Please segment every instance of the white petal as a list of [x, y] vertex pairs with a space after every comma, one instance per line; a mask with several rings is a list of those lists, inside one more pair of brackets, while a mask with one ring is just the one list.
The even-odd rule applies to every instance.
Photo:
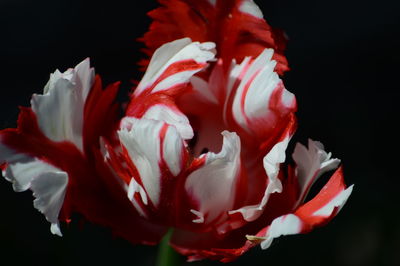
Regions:
[[199, 212], [206, 215], [206, 222], [211, 221], [223, 213], [228, 211], [233, 207], [235, 194], [235, 185], [240, 173], [240, 138], [236, 135], [238, 134], [225, 131], [222, 134], [224, 137], [222, 150], [217, 154], [210, 152], [206, 154], [206, 162], [203, 166], [189, 175], [185, 184], [185, 189], [199, 201]]
[[56, 234], [61, 235], [60, 230], [57, 230], [59, 213], [63, 204], [68, 180], [68, 175], [59, 169], [42, 161], [30, 158], [32, 159], [28, 162], [19, 162], [9, 163], [5, 172], [5, 178], [13, 183], [13, 187], [15, 191], [19, 192], [31, 189], [35, 198], [34, 203], [34, 207], [44, 214], [47, 220], [51, 223], [51, 232]]
[[61, 237], [62, 235], [60, 228], [59, 223], [52, 223], [50, 227], [50, 230], [52, 234], [57, 235]]
[[134, 178], [132, 178], [129, 184], [128, 193], [128, 197], [131, 201], [133, 199], [134, 195], [134, 194], [138, 192], [141, 197], [142, 201], [146, 206], [148, 202], [147, 200], [147, 196], [143, 188], [140, 184], [138, 184]]
[[302, 228], [302, 223], [300, 219], [296, 215], [292, 214], [287, 214], [289, 215], [284, 215], [273, 220], [272, 224], [271, 225], [267, 231], [265, 238], [266, 239], [260, 243], [262, 249], [267, 249], [271, 244], [274, 238], [277, 238], [284, 235], [292, 235], [300, 233]]
[[[213, 59], [215, 52], [212, 50], [215, 48], [215, 44], [211, 43], [206, 43], [192, 42], [190, 38], [184, 38], [165, 44], [155, 51], [144, 76], [135, 91], [134, 95], [137, 96], [152, 85], [162, 74], [169, 66], [176, 62], [188, 60], [194, 60], [198, 63], [205, 63]], [[176, 84], [187, 82], [191, 76], [200, 70], [194, 71], [182, 71], [172, 75], [160, 82], [153, 90], [153, 92], [165, 90]]]
[[52, 223], [58, 223], [58, 216], [60, 211], [63, 204], [64, 199], [68, 182], [68, 177], [67, 173], [60, 171], [55, 171], [51, 172], [45, 172], [35, 178], [31, 182], [31, 189], [36, 199], [34, 201], [34, 207], [44, 214], [47, 220]]
[[195, 219], [194, 218], [193, 223], [204, 223], [204, 216], [201, 212], [191, 209], [190, 212], [197, 216], [197, 219]]
[[278, 177], [280, 166], [280, 164], [284, 162], [286, 157], [286, 149], [290, 140], [291, 136], [286, 136], [283, 141], [277, 143], [263, 159], [263, 164], [267, 174], [268, 178], [268, 184], [263, 197], [260, 203], [256, 205], [248, 206], [243, 207], [237, 210], [230, 211], [228, 214], [241, 213], [246, 221], [254, 221], [262, 214], [271, 194], [274, 193], [278, 193], [282, 192], [282, 185]]
[[34, 160], [30, 159], [32, 160], [28, 162], [21, 162], [23, 163], [18, 162], [9, 164], [6, 170], [4, 175], [6, 179], [13, 183], [13, 189], [17, 192], [21, 192], [26, 190], [31, 187], [31, 181], [35, 178], [46, 172], [51, 172], [57, 169], [52, 166], [42, 162], [38, 160]]
[[322, 143], [314, 141], [309, 139], [308, 145], [308, 149], [298, 142], [292, 156], [297, 165], [296, 172], [300, 188], [300, 196], [297, 204], [301, 204], [304, 200], [314, 182], [324, 173], [331, 170], [336, 169], [340, 163], [340, 160], [335, 158], [331, 158], [331, 153], [325, 153]]
[[94, 80], [94, 70], [89, 65], [89, 61], [87, 58], [73, 69], [70, 69], [61, 74], [58, 70], [52, 74], [48, 83], [45, 87], [43, 95], [34, 94], [31, 101], [32, 109], [36, 114], [39, 126], [43, 133], [49, 138], [54, 141], [70, 141], [75, 144], [78, 148], [82, 150], [82, 140], [83, 114], [85, 102]]
[[[29, 162], [31, 159], [31, 157], [27, 156], [16, 151], [10, 148], [6, 145], [2, 144], [2, 138], [0, 134], [0, 165], [6, 162], [10, 163], [19, 162]], [[5, 175], [5, 173], [2, 174]]]
[[143, 116], [143, 118], [156, 120], [165, 122], [169, 124], [174, 126], [178, 131], [183, 139], [187, 140], [193, 138], [194, 133], [188, 118], [181, 112], [177, 108], [173, 108], [169, 106], [161, 104], [156, 104], [149, 108]]
[[132, 178], [129, 184], [128, 191], [128, 197], [129, 199], [133, 204], [135, 208], [142, 217], [147, 217], [146, 213], [141, 206], [134, 196], [136, 194], [134, 193], [139, 193], [140, 196], [143, 203], [143, 204], [147, 205], [148, 201], [147, 199], [147, 195], [145, 191], [141, 185], [137, 183], [135, 179], [133, 178]]
[[163, 143], [163, 152], [162, 156], [171, 172], [175, 177], [181, 172], [182, 168], [182, 150], [184, 147], [183, 142], [181, 137], [178, 133], [175, 127], [169, 126], [167, 130]]
[[260, 9], [254, 2], [253, 0], [244, 0], [240, 6], [239, 9], [241, 12], [249, 14], [262, 19], [263, 17], [262, 11]]

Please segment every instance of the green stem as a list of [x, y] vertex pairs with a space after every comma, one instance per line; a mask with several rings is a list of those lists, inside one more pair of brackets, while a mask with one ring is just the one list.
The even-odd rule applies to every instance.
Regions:
[[180, 256], [174, 249], [169, 246], [169, 241], [173, 231], [172, 228], [164, 237], [160, 243], [159, 246], [158, 254], [156, 264], [156, 266], [176, 266], [181, 265], [182, 260]]

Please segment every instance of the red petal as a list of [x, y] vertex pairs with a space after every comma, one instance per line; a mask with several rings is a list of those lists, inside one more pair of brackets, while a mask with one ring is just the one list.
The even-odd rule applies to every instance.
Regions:
[[[288, 70], [287, 61], [283, 54], [286, 43], [284, 35], [282, 31], [274, 30], [267, 24], [265, 20], [240, 10], [241, 5], [248, 0], [218, 0], [214, 7], [208, 0], [158, 0], [163, 6], [150, 12], [149, 15], [153, 20], [149, 31], [141, 39], [148, 48], [144, 51], [150, 56], [158, 47], [167, 42], [189, 36], [192, 40], [201, 42], [208, 41], [216, 42], [220, 58], [227, 63], [226, 70], [233, 58], [240, 62], [246, 56], [256, 57], [266, 48], [272, 48], [276, 50], [276, 54], [274, 58], [278, 63], [276, 70], [281, 74]], [[141, 63], [146, 65], [146, 60]]]

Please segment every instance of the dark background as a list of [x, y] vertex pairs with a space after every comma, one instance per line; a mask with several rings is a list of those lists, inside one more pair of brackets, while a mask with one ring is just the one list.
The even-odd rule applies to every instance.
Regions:
[[[353, 194], [340, 214], [330, 224], [307, 235], [292, 236], [279, 239], [267, 250], [253, 249], [232, 265], [380, 265], [400, 265], [399, 173], [395, 169], [398, 163], [398, 116], [399, 94], [398, 85], [400, 52], [399, 7], [396, 1], [383, 0], [379, 1], [358, 0], [316, 1], [257, 0], [265, 17], [272, 26], [284, 29], [290, 39], [287, 54], [292, 70], [284, 76], [286, 87], [297, 95], [299, 106], [299, 128], [294, 140], [305, 143], [308, 137], [322, 141], [335, 156], [342, 159], [348, 184], [355, 184]], [[41, 92], [51, 72], [58, 68], [63, 71], [88, 57], [106, 83], [122, 80], [125, 94], [130, 86], [130, 80], [141, 78], [135, 63], [143, 56], [139, 51], [142, 45], [134, 41], [145, 32], [150, 22], [145, 13], [158, 5], [155, 0], [130, 1], [114, 0], [105, 4], [98, 1], [66, 0], [0, 0], [0, 128], [14, 127], [18, 112], [17, 105], [28, 106], [31, 93]], [[11, 258], [12, 265], [153, 265], [157, 247], [133, 246], [121, 239], [114, 239], [108, 230], [93, 225], [74, 223], [63, 230], [64, 238], [50, 235], [49, 225], [41, 214], [32, 207], [31, 192], [14, 193], [10, 185], [2, 178], [0, 186], [0, 264]], [[221, 265], [214, 262], [205, 261], [187, 265]]]

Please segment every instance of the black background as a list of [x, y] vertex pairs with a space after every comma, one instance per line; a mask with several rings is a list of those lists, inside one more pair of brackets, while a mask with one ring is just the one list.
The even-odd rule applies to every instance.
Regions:
[[[308, 137], [322, 141], [335, 156], [342, 159], [348, 184], [355, 184], [353, 194], [344, 209], [330, 224], [307, 235], [293, 236], [279, 239], [267, 250], [253, 249], [231, 265], [272, 265], [276, 264], [339, 265], [400, 265], [400, 237], [398, 153], [398, 115], [399, 95], [398, 78], [400, 53], [399, 6], [388, 0], [375, 1], [361, 0], [314, 1], [258, 0], [265, 17], [272, 26], [284, 29], [291, 40], [286, 53], [292, 70], [284, 76], [285, 86], [297, 96], [299, 107], [299, 128], [294, 140], [305, 143]], [[14, 127], [19, 105], [28, 106], [31, 93], [40, 93], [51, 72], [58, 68], [63, 71], [88, 57], [105, 82], [123, 81], [123, 97], [130, 87], [130, 80], [141, 78], [135, 63], [143, 56], [138, 50], [143, 46], [134, 40], [145, 32], [150, 22], [145, 13], [157, 6], [156, 0], [128, 1], [116, 0], [107, 2], [74, 0], [0, 0], [0, 128]], [[50, 235], [49, 225], [41, 214], [32, 207], [31, 192], [14, 193], [9, 183], [2, 179], [0, 187], [0, 265], [10, 259], [14, 265], [154, 265], [156, 247], [134, 246], [121, 239], [114, 239], [108, 230], [93, 225], [73, 223], [69, 228], [63, 228], [64, 238]], [[187, 265], [220, 265], [215, 262], [203, 261]]]

